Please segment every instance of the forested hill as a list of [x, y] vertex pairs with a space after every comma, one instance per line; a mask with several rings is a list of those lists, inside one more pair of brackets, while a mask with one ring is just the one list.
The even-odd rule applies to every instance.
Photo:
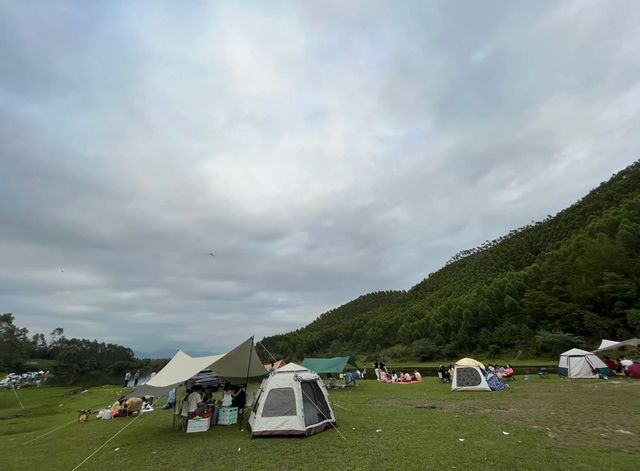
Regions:
[[265, 338], [261, 342], [273, 353], [291, 360], [317, 354], [379, 354], [387, 357], [410, 358], [454, 357], [474, 352], [495, 354], [508, 351], [521, 351], [526, 354], [555, 353], [566, 347], [581, 345], [592, 348], [602, 338], [625, 339], [640, 333], [640, 160], [614, 176], [572, 206], [545, 220], [519, 229], [477, 248], [458, 253], [446, 265], [407, 291], [391, 291], [368, 294], [324, 314], [307, 326], [294, 332]]

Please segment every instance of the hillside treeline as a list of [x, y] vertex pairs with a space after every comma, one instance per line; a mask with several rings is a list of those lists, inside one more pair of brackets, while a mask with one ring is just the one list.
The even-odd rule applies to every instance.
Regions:
[[571, 207], [543, 221], [521, 228], [477, 248], [458, 253], [441, 269], [407, 291], [393, 291], [368, 294], [324, 314], [307, 326], [296, 331], [263, 339], [262, 343], [273, 353], [288, 358], [297, 359], [308, 355], [366, 354], [407, 359], [453, 358], [468, 354], [490, 354], [554, 355], [571, 346], [595, 347], [601, 338], [625, 339], [640, 334], [640, 162], [636, 162], [601, 185]]
[[66, 337], [62, 328], [56, 328], [47, 336], [41, 333], [30, 335], [27, 329], [16, 326], [13, 313], [0, 314], [0, 372], [19, 372], [37, 369], [51, 370], [51, 382], [58, 384], [102, 384], [115, 381], [119, 383], [127, 370], [140, 370], [142, 377], [153, 370], [158, 371], [168, 360], [142, 360], [134, 358], [134, 353], [130, 348], [115, 344], [109, 344], [95, 340], [71, 338]]

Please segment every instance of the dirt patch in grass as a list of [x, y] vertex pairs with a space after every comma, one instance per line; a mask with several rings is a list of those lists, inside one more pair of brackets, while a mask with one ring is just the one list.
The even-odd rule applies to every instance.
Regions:
[[481, 416], [489, 416], [501, 421], [522, 424], [546, 432], [547, 437], [560, 447], [593, 446], [619, 452], [640, 453], [640, 381], [616, 380], [607, 382], [561, 381], [514, 383], [509, 391], [491, 393], [477, 392], [466, 392], [452, 393], [450, 400], [416, 400], [388, 399], [374, 401], [382, 406], [413, 407], [429, 406], [445, 412]]

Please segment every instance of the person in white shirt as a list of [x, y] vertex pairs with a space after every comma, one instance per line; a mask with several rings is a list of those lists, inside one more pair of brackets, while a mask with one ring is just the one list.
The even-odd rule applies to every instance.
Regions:
[[183, 399], [181, 409], [181, 415], [186, 421], [194, 413], [202, 401], [202, 398], [199, 392], [202, 389], [200, 385], [194, 385], [190, 393]]
[[633, 361], [625, 358], [624, 356], [621, 356], [619, 362], [623, 370], [627, 371], [626, 370], [628, 367], [629, 366], [633, 364]]

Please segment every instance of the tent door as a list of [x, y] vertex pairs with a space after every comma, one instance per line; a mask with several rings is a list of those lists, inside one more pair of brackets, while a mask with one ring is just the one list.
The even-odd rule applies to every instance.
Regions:
[[302, 398], [305, 423], [305, 428], [310, 426], [331, 418], [331, 414], [323, 393], [316, 380], [311, 380], [309, 381], [301, 381]]

